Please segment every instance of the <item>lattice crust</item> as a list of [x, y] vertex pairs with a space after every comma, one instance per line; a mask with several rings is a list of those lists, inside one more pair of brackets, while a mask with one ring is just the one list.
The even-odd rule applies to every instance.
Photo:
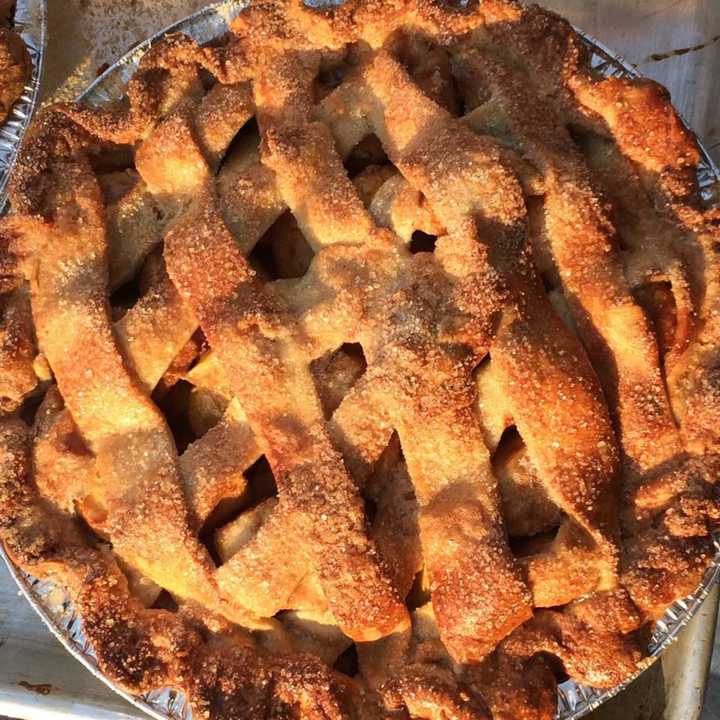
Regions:
[[718, 516], [713, 484], [720, 457], [720, 279], [718, 214], [702, 207], [695, 178], [698, 150], [661, 88], [649, 82], [597, 78], [569, 24], [550, 13], [503, 0], [454, 5], [426, 1], [354, 2], [315, 11], [294, 0], [255, 2], [234, 21], [232, 35], [204, 49], [182, 36], [169, 36], [146, 54], [122, 104], [103, 109], [59, 105], [41, 114], [18, 162], [11, 215], [2, 222], [0, 532], [13, 559], [29, 572], [67, 586], [105, 673], [134, 692], [169, 684], [186, 690], [198, 718], [552, 718], [558, 669], [583, 683], [611, 688], [637, 669], [643, 627], [696, 585], [713, 552], [709, 533]]

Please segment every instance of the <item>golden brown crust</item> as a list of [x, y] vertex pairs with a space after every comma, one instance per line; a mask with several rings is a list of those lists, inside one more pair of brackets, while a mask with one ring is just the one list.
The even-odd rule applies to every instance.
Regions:
[[[212, 207], [212, 197], [208, 197], [198, 205], [199, 216], [189, 221], [190, 235], [178, 227], [166, 239], [165, 254], [172, 277], [180, 292], [193, 309], [228, 374], [232, 387], [254, 427], [260, 432], [279, 485], [281, 503], [288, 503], [298, 518], [298, 525], [311, 541], [311, 551], [327, 597], [337, 620], [349, 635], [368, 640], [389, 633], [404, 621], [396, 595], [373, 560], [374, 551], [364, 536], [364, 530], [357, 496], [331, 447], [318, 402], [310, 400], [316, 394], [309, 373], [292, 354], [292, 326], [277, 307], [277, 301], [258, 284], [218, 214]], [[224, 281], [211, 283], [196, 268], [224, 267]], [[372, 587], [372, 605], [364, 606], [356, 589]], [[344, 555], [346, 547], [353, 547], [351, 556]], [[268, 402], [270, 396], [277, 398], [274, 404]]]
[[20, 406], [25, 398], [36, 388], [39, 381], [33, 366], [37, 351], [35, 341], [29, 294], [25, 286], [21, 286], [0, 295], [0, 408], [5, 412], [11, 412]]
[[557, 680], [546, 658], [539, 655], [527, 660], [510, 655], [503, 650], [498, 650], [492, 657], [482, 663], [468, 668], [466, 672], [468, 685], [485, 699], [492, 713], [493, 720], [549, 720], [556, 716], [557, 704]]
[[611, 593], [597, 593], [584, 600], [577, 601], [569, 605], [561, 612], [550, 610], [541, 610], [535, 613], [533, 619], [513, 634], [503, 645], [505, 651], [515, 656], [530, 658], [538, 653], [547, 652], [559, 658], [569, 674], [580, 682], [592, 687], [614, 687], [636, 671], [643, 654], [639, 647], [639, 638], [632, 634], [642, 621], [629, 595], [624, 590]]
[[[661, 90], [650, 82], [597, 78], [570, 25], [550, 13], [503, 0], [456, 5], [432, 0], [356, 1], [318, 11], [297, 0], [253, 2], [233, 23], [234, 35], [204, 49], [181, 35], [155, 44], [129, 85], [127, 103], [101, 110], [68, 104], [42, 114], [20, 159], [12, 190], [13, 214], [2, 224], [0, 482], [0, 534], [16, 564], [68, 587], [104, 671], [133, 692], [169, 684], [184, 688], [196, 713], [209, 718], [403, 718], [430, 713], [472, 720], [549, 720], [554, 711], [556, 657], [571, 678], [609, 688], [638, 669], [641, 628], [695, 585], [714, 552], [710, 533], [720, 517], [712, 483], [720, 462], [718, 214], [702, 208], [694, 176], [699, 151]], [[360, 674], [350, 679], [317, 659], [347, 669], [356, 640]], [[44, 396], [31, 431], [18, 416], [32, 417], [34, 388]]]
[[4, 27], [0, 27], [0, 122], [4, 122], [14, 104], [22, 94], [29, 79], [32, 69], [31, 58], [23, 40], [15, 31]]

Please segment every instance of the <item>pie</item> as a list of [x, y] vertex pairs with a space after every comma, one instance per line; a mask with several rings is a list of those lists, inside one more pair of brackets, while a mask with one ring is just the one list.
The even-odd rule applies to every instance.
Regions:
[[20, 36], [12, 27], [11, 14], [14, 4], [6, 1], [0, 0], [0, 123], [4, 122], [14, 104], [21, 96], [30, 77], [32, 69], [32, 63], [26, 45]]
[[123, 101], [103, 108], [57, 104], [40, 115], [19, 159], [11, 194], [13, 212], [2, 221], [0, 526], [5, 548], [20, 568], [66, 587], [104, 673], [134, 694], [169, 685], [185, 692], [196, 718], [549, 720], [555, 713], [557, 683], [568, 677], [594, 687], [613, 687], [642, 667], [649, 628], [673, 602], [694, 590], [715, 554], [712, 533], [720, 517], [714, 482], [720, 468], [720, 212], [704, 206], [697, 182], [699, 146], [673, 110], [666, 92], [651, 81], [603, 77], [591, 67], [585, 45], [566, 21], [546, 11], [504, 0], [452, 4], [427, 0], [352, 1], [317, 9], [293, 0], [264, 0], [239, 13], [228, 35], [203, 47], [182, 35], [167, 35], [145, 55]]

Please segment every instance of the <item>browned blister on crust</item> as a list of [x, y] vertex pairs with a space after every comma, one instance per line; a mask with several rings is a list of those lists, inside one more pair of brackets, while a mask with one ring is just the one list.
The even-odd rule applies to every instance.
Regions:
[[560, 671], [594, 687], [613, 687], [638, 670], [644, 631], [673, 601], [693, 590], [714, 553], [711, 535], [720, 518], [714, 483], [720, 464], [720, 221], [702, 204], [695, 175], [699, 151], [660, 87], [648, 81], [598, 77], [572, 27], [552, 13], [506, 0], [458, 4], [422, 0], [356, 1], [316, 10], [297, 0], [257, 0], [233, 21], [231, 34], [203, 48], [183, 35], [169, 35], [145, 55], [123, 102], [101, 109], [69, 104], [42, 113], [20, 157], [12, 188], [12, 211], [0, 229], [0, 536], [16, 565], [67, 587], [103, 671], [133, 693], [167, 685], [183, 688], [200, 718], [338, 720], [450, 716], [467, 720], [550, 720]]

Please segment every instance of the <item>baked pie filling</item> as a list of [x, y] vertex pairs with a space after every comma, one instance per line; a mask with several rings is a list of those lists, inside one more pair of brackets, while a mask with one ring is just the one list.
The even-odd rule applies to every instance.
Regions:
[[720, 515], [714, 485], [720, 463], [720, 213], [703, 206], [697, 183], [698, 147], [673, 110], [665, 91], [650, 81], [603, 77], [591, 68], [585, 46], [567, 22], [546, 11], [501, 0], [457, 4], [424, 0], [365, 1], [316, 10], [296, 0], [259, 0], [238, 15], [228, 35], [202, 48], [183, 35], [167, 35], [146, 54], [121, 103], [102, 108], [58, 104], [40, 114], [19, 158], [1, 238], [0, 422], [0, 538], [20, 568], [66, 587], [104, 673], [134, 693], [168, 685], [185, 691], [196, 718], [550, 720], [556, 709], [556, 684], [568, 676], [594, 687], [613, 687], [638, 670], [650, 627], [672, 602], [694, 590], [714, 554], [711, 532]]

